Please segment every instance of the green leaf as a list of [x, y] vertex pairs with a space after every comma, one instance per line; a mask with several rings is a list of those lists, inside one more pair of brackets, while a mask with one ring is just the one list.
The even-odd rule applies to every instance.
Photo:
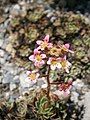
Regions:
[[35, 104], [36, 108], [39, 109], [40, 105], [40, 101], [36, 101]]
[[42, 107], [44, 105], [46, 105], [44, 104], [48, 102], [46, 97], [42, 97], [40, 100], [40, 107]]
[[45, 114], [46, 114], [50, 113], [53, 108], [51, 107], [52, 108], [47, 108], [42, 112]]

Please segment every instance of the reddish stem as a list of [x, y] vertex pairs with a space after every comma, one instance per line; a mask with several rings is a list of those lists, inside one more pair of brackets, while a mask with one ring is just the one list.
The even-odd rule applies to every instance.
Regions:
[[59, 82], [51, 82], [53, 83], [49, 83], [54, 85], [61, 84], [60, 82]]
[[50, 74], [50, 66], [48, 66], [48, 68], [47, 72], [48, 70], [47, 75], [47, 86], [48, 84], [47, 89], [47, 96], [50, 101], [50, 94], [49, 96], [50, 92], [50, 78], [49, 80]]

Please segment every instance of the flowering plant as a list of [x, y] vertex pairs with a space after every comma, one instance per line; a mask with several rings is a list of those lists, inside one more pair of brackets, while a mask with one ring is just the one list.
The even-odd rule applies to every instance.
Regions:
[[[70, 45], [68, 43], [63, 45], [62, 44], [58, 45], [56, 44], [52, 44], [49, 39], [49, 35], [46, 35], [44, 39], [42, 40], [40, 40], [36, 41], [37, 45], [37, 48], [35, 48], [33, 53], [29, 58], [29, 60], [33, 62], [34, 65], [36, 70], [32, 71], [28, 71], [27, 73], [28, 77], [27, 80], [31, 82], [31, 84], [35, 84], [38, 80], [39, 76], [40, 78], [41, 76], [46, 78], [47, 84], [45, 91], [46, 90], [46, 98], [44, 98], [48, 100], [48, 103], [50, 103], [52, 99], [54, 100], [61, 99], [61, 97], [65, 97], [69, 96], [71, 87], [72, 87], [72, 81], [70, 81], [70, 80], [66, 82], [58, 81], [52, 81], [50, 77], [50, 73], [51, 71], [55, 71], [62, 70], [68, 73], [69, 73], [69, 69], [71, 65], [71, 64], [67, 59], [67, 54], [69, 53], [73, 53], [73, 51], [69, 49], [70, 47]], [[47, 71], [44, 76], [42, 75], [40, 75], [39, 70], [44, 66], [46, 65], [46, 69]], [[51, 87], [52, 85], [56, 85], [56, 89], [55, 91], [51, 91]], [[39, 105], [39, 108], [37, 109], [42, 110], [40, 107], [41, 106], [43, 105]], [[41, 99], [45, 96], [41, 96], [43, 97], [39, 99]], [[44, 108], [47, 109], [47, 108], [48, 107]], [[47, 106], [46, 104], [45, 106]], [[42, 114], [42, 111], [41, 112]]]

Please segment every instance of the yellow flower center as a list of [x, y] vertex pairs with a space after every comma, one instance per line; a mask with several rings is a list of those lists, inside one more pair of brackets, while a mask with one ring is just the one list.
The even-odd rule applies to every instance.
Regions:
[[41, 43], [41, 48], [45, 48], [43, 49], [47, 48], [48, 44], [45, 40], [44, 42]]
[[34, 73], [29, 74], [28, 76], [31, 80], [35, 80], [36, 78], [36, 74]]
[[59, 56], [59, 50], [55, 47], [54, 47], [50, 49], [49, 54], [57, 56]]
[[68, 49], [64, 47], [61, 48], [61, 53], [63, 54], [69, 51], [68, 50]]
[[41, 61], [42, 59], [43, 58], [39, 55], [36, 55], [36, 59], [37, 61]]
[[57, 61], [56, 60], [52, 60], [51, 63], [52, 65], [56, 65], [57, 63]]
[[67, 61], [66, 60], [62, 60], [61, 63], [62, 67], [65, 68], [67, 63]]

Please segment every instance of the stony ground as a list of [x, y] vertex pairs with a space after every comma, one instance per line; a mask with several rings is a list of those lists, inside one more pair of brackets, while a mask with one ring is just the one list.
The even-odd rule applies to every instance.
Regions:
[[[28, 9], [31, 9], [31, 15], [29, 19], [31, 23], [27, 25], [30, 27], [29, 30], [33, 28], [33, 30], [28, 34], [30, 34], [29, 39], [35, 40], [43, 34], [49, 33], [51, 37], [52, 36], [53, 36], [57, 38], [57, 35], [61, 40], [65, 39], [65, 42], [68, 38], [68, 34], [74, 35], [73, 32], [77, 32], [75, 34], [76, 36], [78, 32], [82, 35], [80, 36], [75, 38], [77, 41], [71, 39], [73, 38], [69, 37], [72, 41], [73, 46], [72, 47], [77, 51], [76, 56], [74, 56], [77, 61], [73, 62], [73, 66], [69, 75], [69, 76], [65, 75], [66, 79], [69, 78], [67, 77], [73, 78], [74, 81], [71, 96], [71, 100], [73, 101], [80, 106], [85, 105], [85, 114], [83, 120], [89, 120], [90, 118], [89, 101], [90, 91], [89, 87], [90, 81], [90, 66], [89, 62], [90, 58], [90, 39], [87, 38], [87, 36], [90, 36], [90, 32], [88, 29], [89, 23], [90, 25], [90, 20], [89, 9], [90, 1], [86, 4], [85, 5], [77, 6], [75, 9], [81, 18], [82, 17], [85, 21], [81, 25], [79, 29], [79, 27], [75, 28], [75, 30], [70, 29], [69, 33], [67, 34], [67, 31], [65, 34], [63, 31], [59, 31], [60, 24], [59, 19], [56, 21], [57, 16], [55, 15], [59, 14], [57, 9], [57, 13], [55, 13], [55, 9], [53, 8], [53, 4], [52, 0], [48, 1], [48, 5], [47, 2], [42, 2], [42, 0], [38, 0], [38, 5], [32, 1], [22, 2], [21, 1], [17, 3], [7, 5], [4, 9], [3, 14], [1, 14], [0, 19], [0, 69], [0, 100], [3, 101], [3, 99], [9, 100], [12, 101], [19, 97], [24, 92], [33, 88], [29, 85], [24, 83], [24, 79], [26, 76], [25, 71], [30, 68], [29, 67], [31, 64], [28, 60], [29, 53], [31, 53], [32, 48], [30, 48], [32, 43], [31, 43], [27, 41], [25, 44], [26, 45], [23, 49], [23, 45], [18, 45], [20, 42], [15, 41], [15, 34], [16, 36], [18, 30], [22, 36], [23, 30], [20, 28], [24, 28], [21, 26], [28, 26], [23, 23], [22, 25], [18, 27], [18, 21], [15, 21], [11, 22], [15, 17], [18, 19], [26, 17]], [[35, 26], [38, 21], [43, 15], [41, 17], [41, 14], [44, 10], [44, 16], [46, 15], [47, 19], [43, 17], [42, 21], [45, 20], [45, 25], [42, 25], [42, 26], [41, 30], [44, 30], [44, 33], [38, 31], [40, 30], [36, 29], [41, 27], [40, 24], [44, 24], [40, 21], [42, 23], [38, 23], [38, 26], [39, 27]], [[39, 84], [32, 87], [35, 88], [42, 87], [43, 81]], [[36, 16], [37, 13], [35, 7], [36, 5], [36, 8], [40, 7], [40, 12], [38, 16]], [[77, 43], [78, 39], [82, 36], [83, 42], [78, 42]], [[80, 10], [85, 13], [84, 16], [78, 11]], [[62, 4], [64, 7], [66, 3], [64, 0], [64, 4], [63, 2]], [[55, 4], [57, 8], [58, 10], [59, 8], [58, 4]], [[50, 20], [50, 25], [47, 23], [49, 18]], [[52, 29], [56, 28], [56, 32], [55, 34], [54, 29], [52, 32]], [[28, 40], [28, 35], [24, 38]], [[70, 10], [67, 8], [65, 8], [65, 10]], [[33, 11], [33, 7], [34, 7], [34, 12], [32, 12]], [[59, 5], [61, 4], [59, 0]], [[73, 14], [71, 13], [73, 12], [69, 13], [67, 14]], [[85, 29], [82, 28], [85, 26]], [[65, 30], [68, 31], [68, 28]], [[84, 33], [85, 34], [87, 35], [85, 37]], [[49, 26], [45, 28], [45, 26]], [[50, 28], [50, 26], [54, 27]], [[21, 37], [20, 35], [18, 39]], [[44, 6], [45, 8], [41, 7]], [[12, 39], [13, 34], [14, 36]], [[33, 37], [38, 36], [35, 38]], [[27, 28], [26, 31], [28, 31]], [[33, 24], [32, 26], [30, 25]], [[85, 50], [86, 47], [86, 52]]]

